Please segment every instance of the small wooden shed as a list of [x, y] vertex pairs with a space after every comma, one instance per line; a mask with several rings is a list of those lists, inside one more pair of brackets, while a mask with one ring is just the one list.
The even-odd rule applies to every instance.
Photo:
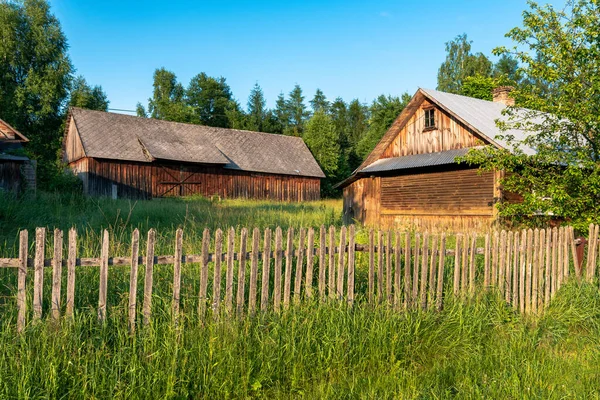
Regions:
[[187, 124], [77, 108], [72, 108], [68, 116], [63, 144], [63, 159], [83, 182], [84, 191], [87, 195], [146, 199], [164, 197], [199, 195], [229, 198], [267, 199], [283, 201], [299, 201], [318, 200], [320, 196], [320, 180], [325, 176], [302, 138], [288, 136]]
[[[433, 90], [419, 89], [374, 149], [352, 175], [337, 186], [343, 187], [343, 213], [346, 222], [357, 221], [366, 225], [393, 226], [412, 226], [424, 229], [485, 229], [494, 222], [496, 215], [495, 203], [509, 198], [511, 194], [503, 193], [499, 184], [500, 172], [482, 172], [475, 166], [457, 163], [456, 158], [464, 155], [472, 148], [485, 145], [506, 148], [507, 144], [496, 136], [503, 134], [513, 135], [517, 141], [525, 137], [525, 132], [514, 129], [501, 133], [496, 124], [496, 119], [503, 119], [502, 110], [513, 101], [508, 94], [511, 88], [501, 87], [494, 91], [494, 101], [487, 101]], [[524, 148], [524, 152], [533, 153], [532, 149]]]
[[20, 193], [28, 189], [35, 190], [36, 186], [36, 163], [25, 156], [18, 150], [22, 149], [23, 144], [29, 141], [26, 137], [6, 122], [0, 119], [0, 190], [8, 191], [16, 193]]

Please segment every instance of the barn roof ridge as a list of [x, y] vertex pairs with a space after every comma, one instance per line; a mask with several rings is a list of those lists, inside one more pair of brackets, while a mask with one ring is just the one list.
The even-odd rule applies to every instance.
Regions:
[[73, 118], [87, 157], [127, 161], [151, 162], [155, 159], [195, 163], [223, 165], [227, 169], [322, 178], [325, 176], [302, 138], [261, 132], [216, 127], [146, 118], [122, 114], [71, 107], [68, 118]]
[[[15, 135], [19, 137], [22, 142], [29, 142], [29, 140], [26, 136], [16, 129], [9, 124], [5, 121], [1, 119], [0, 118], [0, 123], [2, 124], [12, 131]], [[2, 133], [1, 130], [0, 133]]]

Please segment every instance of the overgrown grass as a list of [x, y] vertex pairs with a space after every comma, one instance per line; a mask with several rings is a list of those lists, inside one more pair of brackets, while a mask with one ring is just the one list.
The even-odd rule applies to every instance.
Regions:
[[599, 394], [600, 328], [600, 297], [595, 286], [572, 284], [564, 287], [543, 317], [537, 322], [522, 318], [493, 294], [465, 303], [449, 301], [441, 313], [396, 313], [384, 308], [357, 307], [351, 310], [334, 304], [301, 306], [281, 315], [271, 313], [241, 320], [210, 321], [203, 325], [193, 319], [185, 320], [177, 329], [167, 322], [167, 316], [158, 317], [150, 328], [139, 330], [135, 336], [128, 335], [124, 313], [109, 312], [110, 320], [100, 327], [93, 312], [80, 312], [73, 323], [64, 322], [60, 329], [49, 322], [31, 326], [22, 336], [16, 336], [11, 326], [4, 324], [0, 333], [0, 398], [272, 398], [509, 398], [597, 398]]
[[[302, 304], [283, 314], [261, 313], [252, 318], [199, 321], [196, 315], [199, 265], [185, 264], [182, 282], [182, 318], [177, 328], [171, 322], [172, 266], [156, 266], [152, 325], [129, 335], [127, 323], [128, 268], [110, 267], [109, 276], [108, 322], [101, 326], [97, 321], [98, 269], [78, 269], [75, 321], [61, 321], [59, 327], [50, 320], [29, 324], [22, 336], [15, 333], [16, 270], [0, 269], [0, 398], [272, 398], [520, 398], [600, 398], [600, 293], [595, 285], [571, 283], [563, 287], [541, 318], [522, 317], [491, 292], [461, 303], [448, 294], [443, 312], [395, 312], [385, 307], [369, 307], [359, 300], [366, 293], [366, 254], [359, 254], [356, 274], [358, 302], [352, 310], [341, 304]], [[136, 203], [42, 194], [35, 199], [0, 198], [0, 256], [14, 256], [18, 229], [42, 226], [63, 228], [78, 227], [80, 257], [99, 256], [100, 230], [107, 227], [111, 233], [111, 254], [128, 255], [131, 231], [137, 226], [142, 232], [154, 226], [158, 231], [157, 254], [172, 254], [174, 230], [181, 225], [185, 230], [185, 253], [198, 253], [202, 228], [300, 226], [340, 225], [341, 201], [328, 201], [298, 204], [190, 199], [174, 199]], [[51, 270], [45, 275], [44, 314], [48, 314]], [[143, 270], [139, 273], [138, 299], [142, 299]], [[452, 259], [447, 260], [446, 275], [452, 274]], [[359, 242], [366, 243], [366, 231], [359, 231]]]

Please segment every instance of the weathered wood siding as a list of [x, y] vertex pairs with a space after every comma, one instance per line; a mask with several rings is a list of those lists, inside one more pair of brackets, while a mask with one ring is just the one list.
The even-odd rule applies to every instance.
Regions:
[[63, 157], [65, 162], [70, 163], [78, 160], [85, 157], [85, 152], [82, 144], [81, 139], [77, 132], [77, 128], [72, 116], [68, 124], [66, 136], [63, 142]]
[[31, 190], [36, 190], [36, 165], [35, 161], [29, 160], [6, 160], [0, 159], [0, 190], [20, 193], [28, 189]]
[[[385, 150], [380, 158], [388, 158], [408, 155], [423, 154], [477, 146], [483, 144], [483, 141], [472, 133], [467, 127], [445, 111], [434, 107], [425, 99], [422, 104], [410, 118], [393, 141]], [[424, 117], [425, 109], [435, 108], [435, 129], [425, 129], [425, 119]]]
[[225, 169], [221, 167], [159, 162], [143, 163], [83, 158], [70, 164], [73, 171], [82, 179], [85, 193], [94, 196], [112, 196], [113, 185], [116, 185], [118, 197], [131, 198], [149, 198], [197, 195], [210, 196], [217, 195], [223, 198], [238, 198], [267, 199], [285, 201], [303, 201], [318, 200], [320, 196], [320, 179], [295, 176], [258, 173]]
[[481, 173], [476, 169], [451, 165], [445, 169], [413, 171], [391, 176], [371, 177], [361, 178], [344, 188], [344, 204], [343, 208], [345, 224], [356, 221], [366, 225], [372, 225], [386, 227], [411, 227], [432, 230], [459, 229], [475, 229], [480, 230], [490, 226], [493, 220], [494, 188], [494, 174], [490, 172]]

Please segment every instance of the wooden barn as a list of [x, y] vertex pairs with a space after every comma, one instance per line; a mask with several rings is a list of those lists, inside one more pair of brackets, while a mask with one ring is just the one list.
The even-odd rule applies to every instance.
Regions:
[[26, 190], [35, 190], [36, 184], [36, 165], [34, 161], [22, 155], [21, 148], [28, 140], [25, 136], [4, 121], [0, 119], [0, 191], [8, 191], [16, 193], [20, 193]]
[[[494, 101], [487, 101], [433, 90], [419, 89], [374, 149], [352, 175], [337, 186], [343, 188], [344, 205], [343, 210], [346, 223], [355, 220], [366, 225], [393, 226], [411, 226], [427, 229], [484, 229], [495, 221], [495, 202], [510, 200], [510, 194], [503, 192], [498, 184], [501, 172], [482, 172], [475, 166], [457, 163], [455, 159], [466, 154], [473, 147], [491, 145], [501, 148], [508, 145], [495, 137], [502, 134], [513, 135], [517, 141], [526, 135], [523, 131], [513, 129], [507, 132], [500, 132], [495, 120], [505, 118], [501, 111], [514, 101], [509, 97], [510, 87], [502, 87], [494, 90]], [[533, 149], [524, 148], [525, 152], [531, 153]]]
[[280, 135], [186, 124], [76, 108], [72, 108], [68, 117], [63, 144], [63, 159], [83, 182], [84, 191], [87, 195], [145, 199], [175, 196], [201, 195], [228, 198], [268, 199], [283, 201], [297, 201], [318, 200], [320, 196], [320, 180], [325, 176], [311, 153], [301, 138]]

